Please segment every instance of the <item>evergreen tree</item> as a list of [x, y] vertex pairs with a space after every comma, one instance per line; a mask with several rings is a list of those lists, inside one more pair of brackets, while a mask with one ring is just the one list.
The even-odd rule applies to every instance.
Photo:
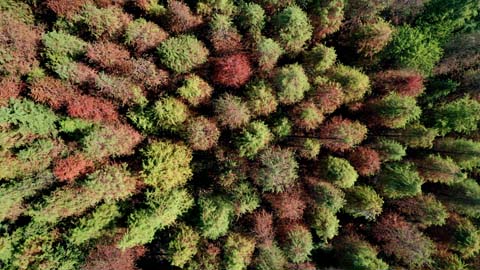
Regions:
[[327, 180], [331, 182], [335, 185], [341, 188], [348, 188], [352, 187], [358, 178], [358, 174], [348, 161], [344, 159], [331, 156], [328, 156], [322, 163], [321, 172], [322, 176]]
[[200, 211], [200, 222], [199, 226], [201, 231], [201, 235], [206, 238], [214, 240], [218, 238], [227, 234], [231, 222], [234, 214], [234, 206], [228, 199], [218, 195], [212, 195], [208, 196], [203, 196], [199, 198], [198, 204]]
[[292, 151], [286, 149], [276, 148], [269, 148], [262, 152], [259, 157], [260, 165], [258, 170], [255, 174], [255, 180], [262, 188], [262, 192], [281, 192], [293, 185], [298, 177], [298, 164]]
[[368, 186], [356, 186], [346, 190], [346, 203], [343, 209], [344, 211], [354, 217], [363, 217], [368, 220], [375, 220], [376, 217], [381, 214], [382, 210], [383, 203], [383, 199], [376, 193], [374, 189]]
[[251, 159], [255, 157], [259, 151], [266, 147], [271, 140], [272, 140], [272, 136], [267, 126], [263, 122], [259, 121], [254, 121], [249, 124], [243, 131], [237, 141], [240, 157], [246, 157]]
[[346, 236], [340, 239], [340, 241], [336, 242], [334, 246], [338, 257], [339, 257], [340, 265], [346, 269], [359, 270], [370, 270], [368, 269], [386, 270], [390, 267], [381, 259], [377, 257], [378, 251], [368, 242], [359, 238], [359, 237], [354, 235], [352, 236]]
[[457, 99], [452, 102], [446, 103], [439, 106], [435, 107], [431, 117], [434, 127], [439, 131], [440, 135], [444, 135], [450, 132], [455, 131], [455, 132], [468, 134], [477, 130], [480, 119], [480, 103], [477, 101], [467, 96]]
[[401, 198], [405, 197], [414, 196], [421, 193], [421, 186], [423, 183], [423, 181], [414, 167], [412, 163], [407, 162], [401, 163], [398, 162], [385, 165], [380, 172], [378, 185], [384, 195], [388, 198]]
[[252, 256], [255, 249], [255, 243], [254, 239], [242, 235], [238, 233], [230, 233], [227, 238], [224, 246], [225, 258], [225, 269], [232, 270], [241, 270], [246, 269], [250, 262]]
[[293, 5], [286, 8], [277, 14], [273, 19], [274, 24], [278, 32], [277, 39], [286, 51], [294, 54], [298, 53], [303, 50], [303, 48], [307, 41], [311, 38], [312, 34], [312, 27], [310, 23], [306, 13], [302, 9], [297, 6]]
[[169, 242], [168, 247], [168, 258], [173, 266], [182, 267], [191, 260], [193, 256], [195, 256], [198, 251], [198, 246], [200, 239], [199, 233], [195, 231], [192, 227], [184, 224], [179, 224], [175, 230], [175, 234], [171, 241]]
[[310, 85], [307, 77], [302, 66], [298, 64], [290, 64], [279, 69], [275, 78], [275, 85], [277, 89], [277, 97], [279, 102], [283, 104], [289, 105], [297, 102], [303, 99], [306, 92], [310, 89]]

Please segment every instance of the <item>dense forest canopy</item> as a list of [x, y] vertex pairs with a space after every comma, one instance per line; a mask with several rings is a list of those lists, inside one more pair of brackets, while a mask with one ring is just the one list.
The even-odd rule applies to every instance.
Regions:
[[157, 0], [0, 0], [0, 269], [41, 270], [130, 270], [171, 269], [200, 270], [471, 270], [480, 269], [480, 3], [476, 0]]

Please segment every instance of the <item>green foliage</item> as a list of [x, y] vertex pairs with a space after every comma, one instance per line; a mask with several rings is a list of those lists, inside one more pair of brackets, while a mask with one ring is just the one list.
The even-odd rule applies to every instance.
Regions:
[[90, 240], [95, 239], [100, 237], [106, 233], [106, 228], [113, 223], [113, 221], [121, 216], [120, 210], [118, 206], [114, 203], [106, 203], [99, 206], [90, 214], [80, 219], [77, 226], [71, 231], [71, 235], [69, 237], [69, 241], [77, 245], [83, 244]]
[[400, 161], [406, 154], [406, 148], [402, 145], [396, 141], [387, 139], [380, 139], [370, 146], [370, 147], [374, 149], [378, 152], [380, 156], [383, 161]]
[[277, 119], [275, 122], [273, 128], [272, 126], [272, 131], [277, 138], [280, 139], [284, 138], [290, 135], [292, 131], [293, 126], [291, 122], [287, 117], [282, 117], [284, 118]]
[[273, 39], [267, 38], [262, 37], [258, 42], [256, 49], [258, 55], [258, 59], [259, 67], [263, 70], [268, 71], [273, 69], [277, 63], [278, 60], [284, 51], [280, 45]]
[[363, 217], [368, 220], [375, 220], [377, 216], [381, 214], [382, 210], [383, 203], [383, 199], [378, 195], [372, 187], [363, 185], [361, 186], [356, 186], [346, 190], [346, 203], [343, 209], [344, 211], [354, 217]]
[[119, 243], [118, 246], [123, 249], [145, 244], [146, 244], [152, 241], [156, 232], [172, 225], [177, 219], [180, 216], [193, 206], [194, 200], [192, 196], [184, 189], [173, 189], [168, 192], [164, 192], [159, 190], [150, 191], [146, 193], [146, 202], [147, 208], [135, 210], [129, 217], [129, 229], [122, 239]]
[[393, 62], [396, 67], [414, 69], [419, 71], [426, 75], [430, 75], [435, 65], [440, 59], [442, 55], [442, 50], [436, 40], [432, 40], [425, 36], [419, 29], [408, 26], [400, 26], [397, 30], [392, 39], [391, 43], [385, 49], [386, 58]]
[[421, 193], [421, 186], [423, 183], [422, 179], [411, 163], [407, 162], [401, 163], [398, 162], [394, 163], [390, 163], [385, 165], [382, 169], [379, 176], [379, 185], [384, 195], [389, 198], [401, 198], [405, 197], [414, 196]]
[[480, 166], [480, 142], [475, 141], [466, 139], [443, 138], [437, 140], [433, 148], [435, 152], [437, 152], [443, 155], [448, 156], [454, 160], [458, 165], [464, 169], [469, 170]]
[[230, 270], [245, 270], [249, 264], [255, 248], [255, 240], [249, 237], [242, 235], [238, 233], [230, 233], [227, 238], [224, 247], [225, 265], [225, 269]]
[[297, 226], [288, 232], [286, 237], [286, 241], [284, 250], [287, 257], [291, 262], [296, 263], [300, 263], [308, 261], [312, 250], [313, 250], [313, 242], [311, 232], [305, 228], [301, 226]]
[[274, 24], [278, 32], [277, 37], [278, 42], [280, 43], [287, 52], [294, 54], [301, 52], [307, 41], [311, 38], [312, 34], [313, 28], [310, 23], [307, 15], [304, 11], [297, 6], [293, 5], [286, 8], [277, 14], [273, 19]]
[[309, 51], [305, 53], [304, 60], [306, 64], [306, 67], [312, 71], [317, 74], [321, 73], [333, 66], [336, 61], [337, 57], [336, 53], [334, 48], [328, 47], [322, 44], [318, 44]]
[[169, 141], [159, 141], [151, 144], [141, 152], [144, 156], [142, 165], [144, 182], [149, 185], [153, 186], [162, 191], [167, 191], [185, 184], [189, 180], [192, 175], [190, 164], [192, 157], [192, 151], [187, 147], [181, 144], [177, 144]]
[[299, 151], [299, 155], [303, 158], [313, 160], [319, 155], [321, 147], [321, 143], [320, 140], [316, 139], [307, 138], [304, 142], [302, 147]]
[[197, 12], [203, 15], [210, 15], [213, 13], [224, 14], [222, 15], [230, 16], [236, 12], [237, 8], [232, 0], [201, 0], [197, 2]]
[[58, 131], [61, 132], [71, 135], [84, 134], [86, 134], [93, 129], [93, 123], [89, 121], [78, 118], [65, 118], [59, 121], [59, 126]]
[[339, 221], [337, 217], [334, 212], [327, 208], [323, 207], [317, 207], [314, 211], [311, 226], [315, 231], [317, 236], [325, 243], [334, 237], [338, 234], [339, 226]]
[[277, 193], [282, 192], [293, 185], [294, 185], [298, 177], [298, 164], [292, 151], [287, 149], [273, 148], [269, 148], [262, 152], [259, 158], [260, 165], [255, 177], [256, 182], [261, 186], [263, 192], [273, 192]]
[[257, 208], [260, 206], [261, 199], [260, 198], [257, 191], [250, 183], [245, 181], [246, 182], [241, 182], [234, 186], [231, 191], [232, 195], [232, 201], [234, 205], [236, 215], [239, 216], [244, 214], [253, 212]]
[[413, 123], [403, 128], [393, 131], [388, 131], [384, 134], [388, 137], [389, 136], [394, 137], [398, 141], [409, 147], [414, 148], [431, 148], [435, 139], [438, 135], [438, 130], [431, 128], [427, 128], [419, 123]]
[[276, 75], [275, 80], [275, 85], [277, 89], [277, 93], [278, 101], [283, 104], [288, 105], [295, 103], [303, 99], [305, 93], [310, 89], [310, 85], [307, 77], [302, 66], [298, 64], [290, 64], [279, 69]]
[[346, 159], [334, 157], [329, 155], [323, 162], [321, 172], [324, 178], [340, 188], [348, 188], [352, 187], [358, 178], [358, 174], [350, 163]]
[[450, 102], [435, 106], [432, 117], [433, 125], [439, 132], [441, 136], [453, 131], [460, 133], [468, 134], [477, 130], [480, 119], [480, 103], [476, 100], [472, 99], [468, 95]]
[[449, 214], [446, 208], [433, 194], [429, 194], [406, 198], [394, 201], [394, 204], [397, 208], [399, 213], [400, 213], [406, 217], [406, 219], [417, 224], [421, 228], [426, 228], [433, 225], [437, 226], [441, 226], [445, 224], [446, 219], [448, 218]]
[[265, 116], [275, 111], [277, 108], [278, 103], [273, 92], [273, 90], [269, 84], [262, 80], [261, 81], [255, 82], [247, 86], [248, 90], [247, 94], [248, 100], [247, 102], [251, 112], [255, 115], [260, 116]]
[[86, 29], [94, 39], [105, 38], [113, 38], [117, 37], [123, 33], [126, 27], [126, 24], [131, 20], [129, 16], [125, 14], [121, 8], [117, 7], [99, 8], [92, 4], [86, 4], [83, 8], [80, 14], [76, 16], [75, 20], [83, 24]]
[[346, 203], [345, 196], [344, 192], [330, 183], [322, 181], [314, 181], [312, 190], [314, 193], [314, 198], [316, 203], [319, 207], [327, 209], [336, 214]]
[[187, 119], [188, 115], [188, 107], [183, 103], [179, 100], [173, 97], [164, 97], [155, 102], [155, 105], [153, 110], [158, 127], [162, 129], [174, 131], [178, 130], [183, 122]]
[[448, 184], [461, 181], [466, 178], [466, 174], [462, 172], [461, 168], [449, 157], [443, 157], [439, 155], [430, 155], [420, 160], [416, 161], [417, 168], [420, 174], [426, 181], [443, 183]]
[[193, 258], [198, 251], [198, 244], [200, 240], [200, 235], [193, 228], [189, 226], [184, 224], [180, 224], [176, 229], [175, 235], [173, 239], [169, 242], [168, 247], [168, 258], [172, 265], [176, 266], [181, 268]]
[[265, 12], [261, 6], [255, 3], [250, 3], [241, 3], [239, 12], [238, 17], [239, 23], [242, 28], [247, 30], [254, 39], [259, 39], [261, 36], [261, 32], [265, 25]]
[[34, 23], [34, 16], [32, 10], [28, 4], [23, 2], [24, 1], [8, 0], [4, 0], [0, 1], [0, 11], [3, 11], [12, 16], [15, 16], [15, 18], [27, 24], [33, 25]]
[[177, 89], [177, 93], [183, 98], [188, 101], [189, 104], [196, 106], [207, 101], [212, 93], [213, 89], [209, 84], [197, 75], [193, 75], [186, 78], [183, 85]]
[[480, 186], [475, 180], [471, 179], [467, 179], [461, 182], [452, 184], [444, 191], [438, 196], [449, 208], [467, 216], [476, 218], [480, 217]]
[[213, 240], [217, 239], [222, 236], [226, 235], [229, 229], [230, 224], [234, 214], [234, 207], [232, 203], [227, 199], [219, 195], [210, 195], [208, 196], [201, 196], [198, 201], [200, 212], [200, 222], [199, 226], [201, 231], [202, 236]]
[[344, 93], [344, 99], [346, 103], [357, 101], [360, 101], [364, 96], [370, 89], [370, 82], [368, 76], [363, 73], [359, 70], [355, 68], [339, 64], [333, 68], [332, 73], [332, 79], [340, 84]]
[[377, 256], [378, 251], [368, 242], [364, 240], [359, 239], [356, 237], [344, 237], [336, 246], [336, 251], [339, 255], [341, 259], [339, 264], [346, 269], [357, 270], [368, 270], [372, 269], [381, 270], [388, 270], [389, 266], [381, 259], [380, 260]]
[[272, 135], [269, 130], [267, 125], [260, 121], [254, 121], [249, 124], [242, 132], [237, 140], [237, 144], [239, 151], [240, 157], [246, 157], [251, 159], [255, 157], [259, 151], [265, 148], [272, 139]]
[[285, 256], [282, 251], [275, 242], [270, 245], [264, 245], [259, 247], [259, 253], [256, 259], [255, 265], [257, 270], [273, 270], [284, 269], [287, 263]]
[[402, 96], [396, 93], [391, 93], [386, 96], [378, 100], [373, 102], [368, 109], [372, 111], [379, 119], [380, 124], [390, 128], [402, 128], [406, 125], [411, 122], [419, 119], [421, 114], [421, 108], [417, 104], [415, 98], [407, 96]]
[[460, 253], [463, 258], [467, 258], [472, 257], [476, 255], [480, 252], [480, 231], [470, 220], [466, 219], [460, 219], [454, 228], [452, 236], [453, 240], [453, 244], [452, 246], [454, 250]]
[[194, 36], [188, 35], [181, 35], [176, 37], [172, 37], [162, 42], [158, 48], [158, 52], [161, 62], [167, 67], [177, 73], [186, 73], [206, 62], [208, 54], [208, 50], [201, 41], [197, 40]]

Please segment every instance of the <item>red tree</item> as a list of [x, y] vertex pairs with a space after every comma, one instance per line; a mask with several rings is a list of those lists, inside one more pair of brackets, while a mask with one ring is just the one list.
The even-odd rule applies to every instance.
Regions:
[[306, 205], [305, 201], [302, 199], [304, 196], [300, 190], [292, 190], [285, 192], [268, 196], [268, 200], [269, 200], [276, 215], [279, 219], [298, 220], [302, 218]]
[[215, 66], [213, 78], [214, 81], [225, 86], [228, 86], [237, 88], [245, 84], [249, 79], [252, 73], [250, 62], [247, 55], [240, 53], [227, 56], [216, 61]]
[[354, 167], [359, 174], [363, 176], [370, 176], [376, 174], [380, 169], [381, 163], [379, 154], [374, 150], [370, 148], [361, 146], [354, 149], [352, 151], [349, 155], [348, 158], [350, 162]]
[[90, 67], [82, 63], [75, 63], [73, 68], [69, 75], [69, 79], [70, 83], [88, 87], [93, 87], [96, 79], [98, 75], [97, 76], [97, 71]]
[[340, 107], [344, 100], [344, 96], [343, 92], [338, 84], [334, 83], [329, 83], [325, 84], [320, 84], [314, 91], [312, 97], [310, 98], [324, 114], [328, 114], [333, 112], [339, 107]]
[[130, 61], [130, 52], [121, 46], [111, 42], [99, 42], [93, 44], [88, 47], [86, 55], [89, 60], [101, 68], [106, 70], [110, 72], [115, 72], [123, 74], [129, 73], [132, 68], [132, 64]]
[[77, 12], [81, 10], [82, 6], [86, 4], [89, 1], [83, 0], [47, 0], [46, 5], [58, 16], [63, 17], [70, 18]]
[[255, 237], [260, 241], [264, 243], [271, 243], [271, 240], [272, 242], [274, 236], [273, 231], [273, 218], [272, 214], [264, 210], [263, 210], [256, 212], [253, 217], [254, 221], [253, 222], [253, 232], [255, 233]]
[[52, 108], [56, 110], [60, 109], [63, 106], [70, 100], [75, 99], [76, 93], [69, 87], [68, 87], [59, 80], [51, 77], [45, 77], [35, 81], [30, 88], [30, 95], [32, 99], [40, 103], [43, 103], [48, 105]]
[[175, 33], [184, 32], [198, 26], [203, 22], [201, 16], [195, 16], [190, 9], [188, 5], [180, 1], [170, 0], [167, 6], [168, 10], [169, 22], [170, 30]]
[[0, 80], [0, 106], [3, 106], [7, 104], [10, 98], [17, 98], [20, 94], [24, 86], [22, 82], [16, 78], [12, 77], [5, 77], [1, 79]]
[[93, 97], [86, 95], [82, 95], [68, 101], [67, 110], [68, 114], [73, 117], [78, 117], [84, 119], [102, 122], [113, 122], [118, 120], [118, 113], [115, 107], [111, 102], [104, 99]]
[[415, 71], [405, 70], [390, 70], [377, 73], [373, 81], [373, 88], [382, 93], [386, 93], [394, 91], [404, 96], [410, 96], [415, 97], [421, 94], [424, 90], [423, 78], [421, 74]]
[[89, 171], [94, 165], [92, 161], [87, 159], [81, 154], [75, 154], [67, 157], [63, 159], [58, 160], [55, 164], [53, 169], [53, 173], [59, 180], [68, 182], [72, 182], [79, 176]]
[[348, 119], [344, 119], [340, 116], [335, 116], [328, 121], [321, 129], [320, 136], [319, 136], [324, 146], [333, 151], [344, 151], [362, 142], [366, 138], [367, 129], [364, 125], [357, 121], [352, 121]]

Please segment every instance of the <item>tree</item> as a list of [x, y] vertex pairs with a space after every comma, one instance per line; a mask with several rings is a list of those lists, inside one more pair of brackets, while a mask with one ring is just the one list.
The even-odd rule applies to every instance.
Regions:
[[315, 230], [316, 234], [322, 242], [326, 243], [326, 242], [334, 237], [338, 234], [339, 225], [339, 221], [336, 215], [332, 211], [327, 208], [321, 207], [317, 207], [313, 210], [313, 214], [311, 226]]
[[344, 14], [345, 0], [335, 0], [331, 1], [325, 0], [320, 1], [313, 1], [313, 5], [312, 10], [313, 10], [312, 21], [314, 28], [314, 36], [317, 40], [325, 38], [326, 36], [335, 32], [339, 30], [341, 25], [344, 18]]
[[381, 93], [395, 92], [402, 96], [416, 97], [422, 94], [424, 90], [424, 78], [419, 72], [411, 70], [399, 69], [401, 70], [389, 70], [380, 72], [375, 75], [373, 81], [373, 89]]
[[126, 29], [125, 34], [125, 44], [131, 47], [133, 47], [136, 53], [139, 54], [149, 51], [155, 48], [168, 37], [168, 33], [161, 28], [156, 24], [152, 22], [147, 21], [143, 18], [139, 18], [129, 23]]
[[201, 16], [193, 14], [188, 5], [182, 2], [173, 0], [167, 2], [167, 13], [170, 31], [177, 33], [185, 32], [200, 25], [202, 22]]
[[439, 155], [430, 155], [417, 161], [415, 161], [417, 169], [421, 177], [428, 181], [448, 184], [460, 181], [465, 179], [466, 175], [462, 172], [460, 167], [449, 157], [444, 158]]
[[182, 102], [180, 100], [173, 97], [165, 97], [160, 99], [155, 102], [154, 113], [159, 128], [167, 130], [175, 131], [179, 130], [181, 126], [186, 120], [188, 116], [188, 107]]
[[201, 41], [197, 40], [194, 36], [188, 35], [180, 35], [176, 37], [171, 37], [161, 43], [157, 50], [161, 61], [166, 67], [172, 70], [176, 73], [186, 73], [199, 66], [207, 61], [208, 50]]
[[346, 190], [346, 203], [343, 209], [344, 211], [354, 217], [363, 217], [368, 220], [375, 220], [377, 216], [381, 214], [382, 210], [383, 203], [383, 199], [376, 193], [374, 189], [369, 186], [356, 186]]
[[331, 73], [331, 79], [336, 82], [340, 84], [344, 93], [344, 101], [347, 103], [358, 101], [360, 101], [364, 96], [370, 89], [370, 84], [369, 77], [363, 73], [359, 70], [355, 68], [340, 64], [332, 68]]
[[410, 268], [418, 268], [429, 263], [434, 252], [435, 245], [429, 238], [425, 236], [415, 227], [396, 214], [391, 214], [391, 213], [381, 217], [380, 219], [373, 228], [373, 236], [380, 244], [383, 252], [388, 255], [394, 257], [396, 261]]
[[449, 218], [447, 226], [449, 227], [451, 234], [449, 235], [451, 248], [456, 251], [460, 254], [462, 258], [470, 258], [477, 255], [480, 250], [480, 232], [476, 226], [468, 219], [457, 216], [453, 216]]
[[322, 177], [331, 182], [338, 187], [343, 188], [348, 188], [352, 187], [358, 178], [358, 174], [348, 161], [344, 159], [332, 156], [328, 156], [322, 163], [321, 170]]
[[73, 89], [69, 87], [61, 81], [50, 77], [43, 77], [35, 80], [30, 87], [30, 91], [29, 95], [36, 102], [45, 104], [55, 110], [59, 110], [71, 100], [69, 99], [74, 99], [76, 95]]
[[272, 88], [270, 84], [264, 80], [260, 80], [247, 85], [247, 89], [248, 105], [253, 115], [260, 116], [266, 116], [274, 112], [277, 108], [278, 103], [275, 96]]
[[308, 100], [313, 102], [324, 114], [328, 114], [333, 112], [337, 109], [343, 104], [344, 100], [344, 94], [342, 90], [340, 85], [338, 83], [330, 82], [322, 83], [324, 82], [318, 84], [318, 85], [310, 94]]
[[345, 198], [345, 193], [340, 189], [334, 186], [333, 184], [313, 178], [308, 179], [309, 184], [312, 188], [313, 198], [317, 206], [320, 207], [325, 208], [329, 210], [333, 213], [337, 213], [346, 203]]
[[450, 132], [454, 131], [458, 133], [470, 134], [478, 129], [478, 124], [480, 121], [480, 103], [468, 96], [463, 96], [465, 97], [436, 106], [433, 111], [431, 116], [431, 120], [433, 123], [433, 127], [439, 131], [440, 135], [444, 135]]
[[237, 88], [244, 85], [249, 79], [252, 74], [249, 58], [245, 54], [237, 53], [222, 58], [216, 61], [214, 69], [213, 80], [217, 83], [226, 86]]
[[261, 36], [261, 32], [265, 25], [265, 12], [261, 5], [254, 3], [242, 3], [239, 8], [240, 8], [239, 14], [237, 15], [240, 27], [244, 29], [252, 36], [254, 40], [259, 40]]
[[399, 162], [385, 164], [380, 173], [378, 185], [383, 194], [388, 198], [394, 199], [407, 197], [414, 196], [421, 193], [421, 185], [423, 184], [423, 180], [415, 169], [412, 163], [408, 162], [401, 163]]
[[348, 119], [344, 119], [340, 116], [337, 116], [330, 119], [321, 129], [319, 137], [323, 145], [330, 150], [335, 151], [343, 151], [353, 147], [363, 141], [366, 135], [367, 131], [366, 127], [357, 121], [352, 122], [352, 121]]
[[247, 127], [245, 127], [240, 135], [237, 140], [237, 145], [239, 152], [240, 157], [246, 157], [252, 159], [256, 156], [258, 152], [266, 147], [272, 139], [272, 135], [267, 125], [260, 121], [255, 121], [250, 123]]
[[175, 230], [174, 236], [169, 243], [167, 252], [169, 260], [173, 266], [182, 267], [187, 263], [195, 256], [198, 251], [198, 246], [200, 239], [200, 235], [193, 228], [189, 226], [184, 224], [179, 224]]
[[[231, 19], [231, 17], [223, 14], [214, 14], [210, 23], [210, 31], [211, 29], [210, 39], [215, 50], [219, 55], [234, 53], [242, 49], [242, 45], [241, 41], [242, 37], [238, 32], [236, 28]], [[244, 59], [247, 60], [247, 64], [249, 59]]]
[[225, 93], [216, 100], [214, 102], [214, 110], [217, 116], [220, 125], [233, 129], [238, 128], [245, 125], [249, 122], [250, 118], [250, 112], [248, 108], [246, 103], [242, 101], [240, 97], [235, 96], [228, 93]]
[[470, 33], [459, 33], [453, 36], [444, 46], [444, 54], [441, 60], [435, 69], [435, 74], [446, 75], [451, 75], [458, 76], [466, 70], [472, 69], [478, 66], [477, 60], [478, 60], [480, 56], [479, 32], [472, 32]]
[[302, 197], [305, 195], [299, 190], [294, 188], [294, 190], [286, 191], [277, 194], [273, 194], [267, 197], [277, 218], [281, 220], [290, 220], [288, 221], [300, 220], [303, 218], [303, 214], [306, 207], [307, 206], [305, 201]]
[[348, 235], [350, 236], [345, 236], [339, 239], [341, 240], [335, 242], [334, 246], [336, 253], [339, 258], [340, 265], [346, 269], [359, 270], [370, 270], [368, 269], [386, 270], [390, 267], [381, 259], [377, 257], [378, 251], [368, 242], [355, 235]]
[[284, 269], [287, 263], [287, 260], [281, 249], [278, 247], [277, 243], [273, 242], [272, 244], [268, 245], [263, 245], [259, 246], [259, 252], [255, 260], [256, 269], [261, 270], [269, 270]]
[[291, 262], [296, 263], [300, 263], [305, 262], [309, 259], [311, 252], [313, 249], [313, 243], [312, 236], [309, 230], [303, 226], [297, 225], [290, 229], [287, 233], [284, 245], [284, 252], [286, 256]]
[[351, 29], [349, 34], [350, 38], [354, 40], [355, 44], [356, 52], [365, 57], [372, 57], [379, 53], [386, 45], [390, 42], [393, 30], [391, 25], [387, 22], [380, 18], [376, 18], [375, 22], [370, 23], [362, 24]]
[[[143, 104], [147, 103], [147, 99], [144, 95], [143, 90], [137, 85], [132, 82], [127, 78], [113, 75], [109, 75], [105, 73], [101, 72], [95, 79], [95, 85], [98, 94], [103, 96], [106, 98], [110, 98], [116, 101], [122, 105], [128, 105]], [[131, 69], [132, 67], [131, 63], [127, 61], [125, 69]], [[121, 68], [119, 64], [115, 66]]]
[[96, 122], [103, 122], [110, 123], [118, 121], [119, 116], [116, 107], [113, 103], [106, 99], [94, 97], [86, 95], [80, 95], [68, 100], [67, 106], [67, 112], [69, 116], [81, 118], [87, 120], [92, 120]]
[[235, 208], [235, 212], [236, 216], [240, 216], [245, 214], [250, 213], [260, 206], [261, 200], [258, 194], [257, 189], [253, 187], [253, 185], [246, 181], [242, 181], [234, 186], [231, 191], [232, 201]]
[[82, 24], [83, 24], [89, 34], [95, 39], [112, 39], [117, 38], [123, 34], [127, 26], [131, 21], [131, 16], [126, 13], [119, 7], [112, 6], [107, 8], [100, 8], [95, 5], [91, 4], [84, 5], [82, 10], [76, 19]]
[[476, 167], [480, 166], [480, 142], [475, 141], [466, 139], [443, 138], [435, 141], [433, 148], [434, 151], [441, 154], [443, 156], [447, 156], [451, 158], [463, 169], [470, 170]]
[[393, 62], [396, 67], [412, 69], [419, 71], [424, 75], [430, 75], [437, 62], [439, 61], [442, 55], [442, 50], [436, 40], [429, 39], [421, 30], [406, 25], [399, 27], [393, 36], [392, 40], [385, 50], [386, 58]]
[[100, 68], [109, 72], [121, 74], [126, 74], [130, 73], [132, 68], [132, 64], [130, 61], [130, 55], [129, 51], [121, 46], [116, 44], [112, 42], [95, 42], [87, 47], [86, 57], [87, 57], [90, 63], [94, 64]]
[[85, 158], [81, 153], [77, 153], [56, 161], [52, 171], [56, 178], [61, 181], [72, 182], [79, 176], [87, 172], [95, 166], [92, 161]]
[[184, 133], [187, 139], [187, 141], [192, 150], [208, 150], [216, 145], [220, 136], [220, 131], [217, 126], [215, 122], [206, 118], [202, 116], [200, 116], [187, 121], [186, 126]]
[[303, 99], [306, 92], [310, 89], [310, 85], [307, 77], [302, 66], [298, 64], [291, 64], [278, 69], [275, 79], [275, 85], [277, 89], [277, 93], [278, 101], [283, 104], [288, 105], [295, 103]]
[[383, 132], [382, 136], [389, 138], [393, 138], [398, 141], [411, 148], [431, 148], [435, 139], [438, 135], [438, 130], [431, 128], [427, 128], [419, 123], [412, 123], [400, 129]]
[[293, 5], [288, 7], [277, 13], [273, 20], [276, 29], [278, 33], [276, 38], [286, 51], [293, 54], [296, 54], [303, 50], [303, 48], [307, 41], [311, 38], [313, 29], [305, 12], [297, 6]]
[[260, 69], [264, 71], [269, 71], [273, 69], [277, 63], [278, 60], [284, 51], [278, 43], [272, 39], [263, 37], [261, 37], [256, 47], [256, 52]]
[[82, 6], [86, 3], [82, 0], [71, 1], [65, 0], [54, 1], [56, 0], [46, 0], [46, 4], [50, 10], [51, 9], [56, 15], [60, 17], [71, 18], [77, 13], [81, 10]]
[[251, 258], [255, 249], [255, 242], [252, 238], [242, 235], [238, 233], [230, 233], [227, 238], [225, 244], [224, 249], [225, 255], [224, 265], [225, 263], [225, 269], [232, 270], [240, 270], [247, 269], [247, 266], [250, 264]]
[[200, 222], [199, 226], [201, 231], [201, 235], [209, 239], [215, 240], [222, 236], [226, 235], [229, 229], [230, 224], [234, 214], [234, 206], [228, 199], [223, 197], [219, 195], [209, 195], [205, 196], [201, 196], [198, 201], [198, 205], [200, 210]]
[[421, 114], [421, 108], [417, 104], [415, 98], [401, 96], [395, 93], [391, 93], [379, 99], [375, 99], [369, 102], [367, 111], [370, 114], [371, 122], [382, 125], [389, 128], [404, 128], [407, 124], [419, 119]]
[[426, 228], [430, 226], [440, 226], [444, 225], [447, 218], [449, 214], [445, 206], [441, 202], [437, 200], [435, 196], [431, 194], [425, 194], [393, 201], [393, 205], [395, 206], [395, 209], [409, 221], [416, 224], [421, 228]]
[[192, 153], [190, 149], [183, 145], [174, 143], [170, 141], [159, 141], [151, 144], [146, 148], [142, 150], [143, 160], [142, 165], [143, 171], [142, 173], [144, 182], [149, 185], [156, 187], [158, 190], [167, 191], [183, 185], [191, 178], [192, 174], [191, 168], [189, 166], [192, 159]]
[[263, 245], [263, 244], [267, 245], [272, 243], [274, 237], [273, 228], [273, 215], [265, 210], [263, 209], [253, 214], [253, 226], [252, 230], [255, 236], [259, 243]]
[[316, 44], [312, 49], [304, 53], [304, 59], [306, 66], [306, 68], [312, 71], [316, 74], [322, 73], [329, 69], [336, 62], [337, 56], [334, 48], [328, 47], [322, 44]]
[[177, 89], [177, 93], [191, 105], [196, 106], [203, 104], [209, 101], [211, 95], [214, 89], [204, 80], [200, 77], [196, 75], [188, 75], [184, 81], [182, 86]]
[[380, 157], [382, 161], [400, 161], [406, 154], [406, 148], [402, 145], [396, 141], [387, 139], [380, 139], [373, 143], [374, 144], [369, 145], [370, 147], [378, 152]]
[[457, 212], [474, 218], [478, 218], [480, 209], [479, 205], [480, 199], [480, 186], [475, 180], [471, 179], [466, 179], [466, 180], [456, 183], [450, 185], [439, 190], [438, 198], [450, 209], [457, 211]]
[[282, 192], [287, 188], [293, 186], [298, 177], [298, 164], [294, 156], [293, 152], [287, 149], [275, 148], [268, 148], [259, 155], [259, 167], [254, 176], [256, 183], [260, 185], [263, 192], [273, 192], [277, 193]]
[[324, 117], [321, 110], [312, 102], [305, 101], [298, 104], [294, 107], [292, 113], [294, 117], [294, 121], [296, 126], [307, 131], [316, 129], [321, 123], [324, 119]]
[[139, 245], [143, 245], [151, 242], [154, 238], [156, 232], [172, 225], [177, 219], [180, 216], [193, 206], [194, 200], [192, 196], [184, 189], [173, 189], [168, 192], [158, 190], [148, 191], [146, 194], [146, 208], [137, 209], [128, 217], [128, 227], [129, 229], [118, 244], [118, 246], [123, 250]]
[[371, 176], [376, 174], [380, 169], [381, 163], [380, 159], [380, 155], [373, 149], [368, 147], [360, 146], [351, 151], [348, 156], [348, 159], [358, 173], [362, 176]]

